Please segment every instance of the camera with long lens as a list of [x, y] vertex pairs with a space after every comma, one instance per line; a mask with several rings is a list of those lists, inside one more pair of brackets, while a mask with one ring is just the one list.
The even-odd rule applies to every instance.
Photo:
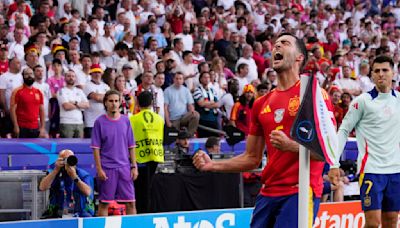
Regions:
[[78, 158], [76, 156], [72, 155], [64, 159], [64, 163], [69, 165], [70, 166], [75, 166], [78, 162]]

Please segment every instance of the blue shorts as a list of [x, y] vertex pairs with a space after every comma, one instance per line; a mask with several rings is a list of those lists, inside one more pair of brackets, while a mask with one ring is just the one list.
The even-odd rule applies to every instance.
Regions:
[[328, 194], [332, 193], [331, 192], [331, 183], [328, 181], [324, 181], [323, 184], [324, 185], [323, 189], [323, 193], [322, 193], [323, 195]]
[[[298, 227], [298, 194], [294, 194], [289, 196], [277, 197], [268, 197], [260, 195], [257, 196], [256, 204], [253, 213], [250, 228], [264, 228], [268, 227], [281, 228], [293, 228]], [[317, 215], [319, 208], [320, 202], [320, 198], [313, 197], [313, 209], [312, 207], [313, 215], [313, 222]]]
[[400, 173], [392, 174], [373, 174], [367, 173], [360, 175], [360, 196], [362, 203], [362, 208], [364, 211], [375, 210], [380, 210], [389, 212], [392, 211], [400, 211]]

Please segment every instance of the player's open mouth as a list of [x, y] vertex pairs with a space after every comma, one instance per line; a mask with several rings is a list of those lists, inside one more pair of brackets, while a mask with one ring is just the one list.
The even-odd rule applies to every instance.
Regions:
[[275, 64], [279, 64], [283, 59], [283, 55], [280, 53], [278, 52], [274, 54], [273, 63]]
[[274, 60], [282, 60], [283, 59], [283, 55], [280, 53], [275, 53], [274, 58]]

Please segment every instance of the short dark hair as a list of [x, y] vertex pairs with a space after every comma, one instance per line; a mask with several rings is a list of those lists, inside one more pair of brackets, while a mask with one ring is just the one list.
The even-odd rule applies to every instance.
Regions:
[[52, 64], [57, 64], [62, 65], [62, 63], [60, 59], [56, 58], [54, 60], [53, 58]]
[[147, 91], [144, 91], [140, 93], [137, 98], [138, 100], [139, 107], [144, 108], [148, 107], [152, 105], [153, 97], [151, 92]]
[[182, 59], [186, 59], [184, 58], [193, 52], [191, 51], [185, 50], [187, 51], [183, 51], [182, 55]]
[[209, 64], [208, 63], [204, 61], [205, 62], [200, 62], [198, 65], [198, 72], [201, 72], [201, 68], [205, 65]]
[[39, 64], [38, 64], [33, 67], [33, 71], [34, 71], [38, 68], [44, 68]]
[[209, 75], [211, 74], [207, 71], [205, 72], [200, 73], [199, 77], [199, 81], [205, 74], [209, 74]]
[[262, 83], [258, 85], [257, 84], [256, 90], [259, 91], [264, 89], [268, 90], [268, 84], [266, 83]]
[[173, 41], [173, 46], [175, 47], [177, 43], [182, 41], [182, 39], [180, 38], [175, 38]]
[[219, 145], [220, 141], [220, 139], [219, 138], [214, 136], [211, 136], [207, 138], [205, 145], [206, 148], [212, 148], [214, 146]]
[[245, 63], [242, 63], [238, 65], [238, 70], [237, 68], [238, 73], [240, 73], [242, 69], [243, 69], [247, 66], [249, 65]]
[[286, 35], [288, 36], [292, 36], [296, 41], [296, 46], [298, 50], [304, 57], [303, 61], [300, 67], [300, 73], [303, 70], [308, 60], [307, 50], [305, 45], [304, 41], [291, 33], [286, 32], [282, 32], [278, 37], [279, 38]]
[[372, 66], [373, 67], [375, 63], [383, 63], [388, 62], [393, 70], [394, 66], [394, 63], [392, 58], [386, 55], [381, 55], [377, 56], [373, 61]]

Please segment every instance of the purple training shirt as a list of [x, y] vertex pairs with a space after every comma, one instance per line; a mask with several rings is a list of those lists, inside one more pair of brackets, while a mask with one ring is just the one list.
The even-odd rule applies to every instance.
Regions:
[[130, 161], [129, 148], [135, 147], [135, 143], [131, 127], [130, 122], [127, 116], [121, 114], [120, 118], [115, 120], [111, 119], [106, 115], [102, 115], [97, 118], [92, 129], [91, 148], [96, 148], [100, 149], [100, 153], [101, 163], [103, 168], [119, 168], [125, 166], [130, 166]]

